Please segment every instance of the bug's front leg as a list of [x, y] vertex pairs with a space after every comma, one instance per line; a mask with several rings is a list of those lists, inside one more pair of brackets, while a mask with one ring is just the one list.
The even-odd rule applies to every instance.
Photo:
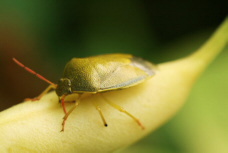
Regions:
[[35, 101], [39, 100], [46, 94], [51, 90], [53, 89], [57, 89], [56, 88], [57, 85], [52, 84], [50, 85], [38, 96], [34, 98], [26, 98], [25, 101]]

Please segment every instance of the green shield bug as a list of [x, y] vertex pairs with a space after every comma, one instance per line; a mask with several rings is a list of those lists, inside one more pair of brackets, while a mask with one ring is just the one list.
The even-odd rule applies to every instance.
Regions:
[[[118, 90], [128, 88], [134, 86], [143, 82], [154, 75], [155, 75], [155, 65], [141, 58], [133, 56], [129, 54], [108, 54], [104, 55], [93, 56], [85, 58], [74, 58], [66, 64], [62, 78], [59, 81], [57, 85], [53, 83], [34, 71], [24, 65], [20, 62], [14, 58], [13, 59], [17, 64], [36, 76], [50, 84], [51, 85], [36, 98], [32, 100], [37, 100], [52, 89], [55, 89], [63, 108], [65, 115], [63, 119], [62, 127], [62, 131], [64, 131], [65, 123], [68, 117], [71, 113], [79, 104], [81, 100], [87, 96], [84, 95], [92, 94], [96, 94], [104, 92]], [[144, 130], [144, 127], [139, 120], [120, 106], [113, 103], [103, 96], [103, 97], [108, 104], [120, 111], [124, 113], [136, 121], [139, 126]], [[65, 97], [71, 94], [77, 94], [79, 95], [75, 102], [75, 105], [67, 113], [65, 106]], [[107, 126], [105, 119], [100, 107], [94, 103], [94, 104], [100, 115], [105, 126]]]

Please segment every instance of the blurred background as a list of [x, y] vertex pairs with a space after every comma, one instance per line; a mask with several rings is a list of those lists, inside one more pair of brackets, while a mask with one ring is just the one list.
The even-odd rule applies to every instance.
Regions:
[[[83, 57], [108, 53], [128, 53], [142, 57], [155, 63], [159, 63], [179, 58], [187, 55], [193, 52], [205, 42], [226, 16], [228, 12], [228, 1], [216, 0], [188, 1], [175, 0], [171, 1], [165, 0], [112, 0], [108, 1], [96, 0], [73, 0], [58, 1], [52, 0], [46, 1], [32, 0], [34, 1], [24, 0], [19, 1], [13, 0], [0, 0], [0, 110], [3, 110], [13, 105], [20, 103], [23, 99], [36, 96], [40, 93], [47, 87], [47, 83], [41, 81], [12, 62], [12, 57], [15, 57], [29, 67], [56, 83], [61, 76], [65, 65], [72, 57]], [[228, 58], [228, 47], [223, 52], [209, 68], [198, 81], [192, 92], [188, 101], [182, 110], [170, 121], [155, 132], [123, 152], [128, 153], [138, 153], [139, 151], [145, 153], [216, 153], [228, 153], [228, 106], [227, 102], [228, 80], [227, 62]]]

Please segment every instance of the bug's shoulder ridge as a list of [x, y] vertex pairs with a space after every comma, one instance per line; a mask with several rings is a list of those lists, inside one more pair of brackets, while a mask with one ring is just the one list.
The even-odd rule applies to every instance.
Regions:
[[93, 57], [99, 57], [106, 58], [110, 57], [115, 58], [130, 58], [134, 56], [132, 54], [120, 53], [114, 53], [112, 54], [106, 54], [94, 56], [90, 56]]
[[75, 57], [70, 60], [67, 64], [74, 64], [72, 65], [78, 64], [82, 65], [99, 64], [104, 64], [104, 65], [109, 63], [110, 62], [118, 62], [122, 63], [127, 61], [125, 60], [131, 60], [133, 57], [134, 56], [130, 54], [126, 54], [116, 53], [114, 54], [108, 54], [100, 55], [85, 57]]

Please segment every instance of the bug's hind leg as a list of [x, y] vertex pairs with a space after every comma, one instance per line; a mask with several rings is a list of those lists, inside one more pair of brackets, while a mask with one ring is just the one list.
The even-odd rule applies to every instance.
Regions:
[[145, 128], [142, 124], [139, 119], [134, 116], [127, 111], [125, 109], [118, 105], [113, 103], [105, 97], [101, 94], [99, 95], [102, 95], [102, 96], [109, 105], [118, 110], [119, 110], [119, 111], [124, 113], [130, 117], [143, 129], [145, 129]]
[[56, 85], [51, 85], [53, 84], [50, 85], [38, 96], [34, 98], [26, 98], [25, 101], [30, 101], [28, 100], [34, 101], [39, 100], [46, 94], [51, 90], [56, 88]]
[[93, 103], [100, 115], [105, 127], [109, 126], [108, 125], [105, 119], [100, 107], [99, 108], [99, 104], [98, 106], [93, 100]]

